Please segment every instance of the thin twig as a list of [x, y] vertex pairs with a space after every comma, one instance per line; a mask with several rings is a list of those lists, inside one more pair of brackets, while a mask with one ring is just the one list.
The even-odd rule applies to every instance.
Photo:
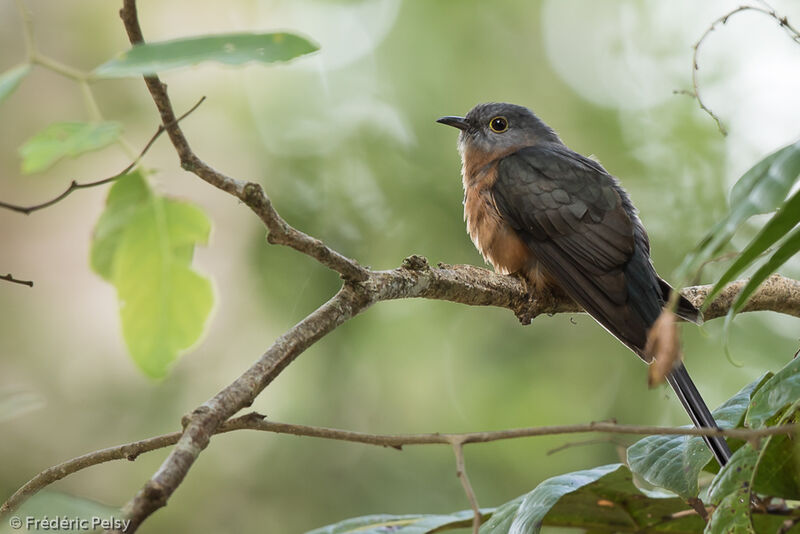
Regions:
[[15, 278], [10, 272], [8, 274], [0, 276], [0, 279], [6, 280], [6, 281], [18, 284], [25, 285], [29, 287], [33, 287], [34, 282], [29, 280], [23, 280]]
[[791, 25], [786, 17], [781, 17], [765, 2], [761, 2], [767, 7], [765, 8], [749, 5], [743, 5], [734, 9], [713, 21], [711, 25], [706, 29], [698, 40], [693, 46], [692, 67], [692, 90], [677, 90], [673, 92], [676, 94], [685, 94], [691, 96], [696, 99], [700, 108], [708, 114], [715, 122], [720, 132], [725, 136], [727, 135], [727, 130], [719, 118], [705, 103], [700, 94], [699, 85], [697, 74], [699, 69], [698, 60], [698, 53], [700, 47], [708, 35], [715, 29], [718, 24], [726, 24], [729, 18], [738, 13], [746, 11], [755, 11], [766, 15], [776, 20], [781, 27], [785, 30], [794, 41], [800, 44], [800, 32]]
[[[212, 434], [220, 434], [244, 429], [357, 443], [400, 450], [406, 446], [438, 444], [442, 445], [461, 446], [472, 443], [486, 443], [511, 439], [583, 433], [603, 433], [633, 435], [659, 435], [722, 436], [746, 440], [774, 435], [794, 433], [800, 429], [800, 424], [778, 426], [761, 429], [732, 429], [682, 428], [617, 424], [612, 422], [592, 422], [583, 424], [533, 427], [492, 431], [460, 433], [375, 434], [330, 428], [277, 422], [266, 420], [263, 415], [253, 412], [223, 422]], [[0, 508], [0, 518], [18, 508], [23, 501], [47, 486], [71, 474], [105, 462], [124, 459], [133, 461], [141, 454], [173, 445], [180, 439], [182, 432], [178, 431], [89, 453], [48, 468], [35, 476], [12, 495]], [[457, 456], [457, 466], [463, 467], [463, 457], [460, 464]]]
[[479, 534], [482, 517], [476, 495], [470, 483], [466, 470], [463, 448], [465, 441], [460, 437], [451, 437], [450, 442], [456, 459], [457, 475], [462, 485], [473, 513], [472, 534]]
[[[115, 175], [96, 181], [84, 183], [79, 183], [73, 180], [65, 191], [52, 199], [42, 203], [30, 206], [20, 206], [0, 201], [0, 208], [4, 208], [28, 215], [32, 212], [52, 206], [66, 197], [76, 190], [90, 188], [106, 184], [112, 182], [125, 175], [135, 167], [149, 150], [158, 138], [165, 130], [164, 125], [159, 125], [158, 129], [156, 130], [138, 156], [124, 169]], [[193, 112], [202, 104], [206, 97], [204, 95], [195, 105], [182, 115], [176, 119], [176, 123], [181, 121]]]

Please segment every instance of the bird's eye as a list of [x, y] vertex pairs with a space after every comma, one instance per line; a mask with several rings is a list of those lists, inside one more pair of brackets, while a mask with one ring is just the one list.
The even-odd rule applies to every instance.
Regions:
[[507, 118], [500, 116], [490, 119], [489, 126], [492, 131], [496, 133], [501, 133], [505, 132], [508, 128], [508, 123]]

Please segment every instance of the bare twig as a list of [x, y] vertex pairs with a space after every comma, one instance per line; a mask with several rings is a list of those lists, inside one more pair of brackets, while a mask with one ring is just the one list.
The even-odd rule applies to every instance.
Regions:
[[23, 280], [15, 278], [11, 273], [4, 275], [0, 275], [0, 279], [6, 280], [6, 281], [18, 284], [25, 285], [29, 287], [33, 287], [34, 282], [29, 280]]
[[724, 25], [734, 15], [741, 12], [750, 11], [758, 12], [766, 15], [776, 20], [781, 27], [785, 30], [794, 41], [800, 44], [800, 32], [791, 25], [785, 16], [779, 16], [773, 8], [763, 1], [765, 8], [749, 5], [742, 5], [730, 11], [712, 22], [693, 46], [692, 67], [692, 90], [679, 90], [673, 91], [677, 94], [684, 94], [695, 98], [700, 108], [708, 114], [715, 122], [719, 130], [723, 135], [727, 135], [727, 130], [719, 118], [706, 104], [702, 98], [700, 92], [697, 74], [699, 69], [698, 60], [698, 54], [700, 46], [712, 31], [720, 24]]
[[455, 455], [457, 470], [457, 475], [462, 485], [473, 513], [472, 534], [479, 534], [480, 524], [481, 526], [482, 516], [475, 493], [470, 483], [466, 470], [464, 455], [463, 451], [464, 439], [460, 437], [451, 437], [450, 442]]
[[[99, 450], [69, 460], [49, 468], [39, 473], [14, 493], [0, 508], [0, 518], [16, 509], [28, 498], [47, 486], [71, 474], [95, 465], [115, 460], [126, 459], [132, 462], [141, 454], [173, 445], [177, 442], [181, 435], [180, 431], [122, 445]], [[221, 425], [216, 433], [223, 433], [244, 428], [263, 417], [257, 414], [252, 413], [227, 421]]]
[[[375, 434], [330, 428], [269, 421], [261, 414], [252, 412], [222, 423], [212, 434], [219, 434], [245, 429], [371, 445], [399, 450], [406, 446], [439, 444], [462, 447], [470, 443], [486, 443], [511, 439], [545, 436], [587, 433], [599, 433], [633, 435], [723, 436], [745, 440], [765, 437], [773, 435], [794, 433], [800, 429], [800, 424], [778, 426], [761, 429], [734, 429], [680, 428], [653, 426], [627, 425], [604, 421], [581, 424], [522, 428], [492, 431], [460, 433], [394, 434]], [[75, 472], [110, 461], [126, 459], [132, 461], [144, 453], [174, 445], [180, 439], [182, 432], [179, 431], [139, 441], [95, 451], [64, 462], [40, 472], [12, 495], [0, 508], [0, 518], [14, 511], [28, 498], [47, 486]]]
[[[0, 201], [0, 208], [4, 208], [27, 215], [35, 211], [46, 208], [57, 203], [78, 189], [83, 189], [90, 188], [106, 184], [116, 180], [130, 171], [137, 165], [159, 137], [166, 130], [162, 123], [151, 137], [136, 159], [129, 164], [125, 169], [114, 175], [94, 182], [80, 183], [74, 180], [70, 184], [65, 191], [54, 198], [45, 202], [39, 204], [28, 206], [20, 206]], [[175, 125], [197, 109], [204, 101], [206, 97], [202, 97], [195, 105], [179, 117], [175, 119]]]

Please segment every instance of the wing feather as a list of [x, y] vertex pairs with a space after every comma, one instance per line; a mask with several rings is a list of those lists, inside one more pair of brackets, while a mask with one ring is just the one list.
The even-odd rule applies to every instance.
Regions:
[[492, 188], [495, 203], [502, 217], [518, 234], [553, 278], [604, 327], [641, 356], [648, 329], [658, 316], [664, 303], [660, 280], [649, 259], [649, 245], [643, 228], [627, 195], [615, 179], [598, 164], [557, 143], [524, 148], [502, 159], [498, 165], [498, 177]]

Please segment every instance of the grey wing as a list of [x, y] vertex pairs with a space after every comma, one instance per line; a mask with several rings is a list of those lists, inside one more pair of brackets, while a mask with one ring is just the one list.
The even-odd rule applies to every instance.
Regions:
[[602, 325], [640, 356], [646, 343], [647, 330], [659, 315], [664, 302], [659, 278], [650, 261], [646, 235], [625, 192], [600, 165], [571, 151], [562, 145], [545, 145], [526, 148], [502, 159], [498, 166], [498, 177], [492, 189], [493, 197], [502, 217], [514, 228], [542, 265], [564, 290]]

